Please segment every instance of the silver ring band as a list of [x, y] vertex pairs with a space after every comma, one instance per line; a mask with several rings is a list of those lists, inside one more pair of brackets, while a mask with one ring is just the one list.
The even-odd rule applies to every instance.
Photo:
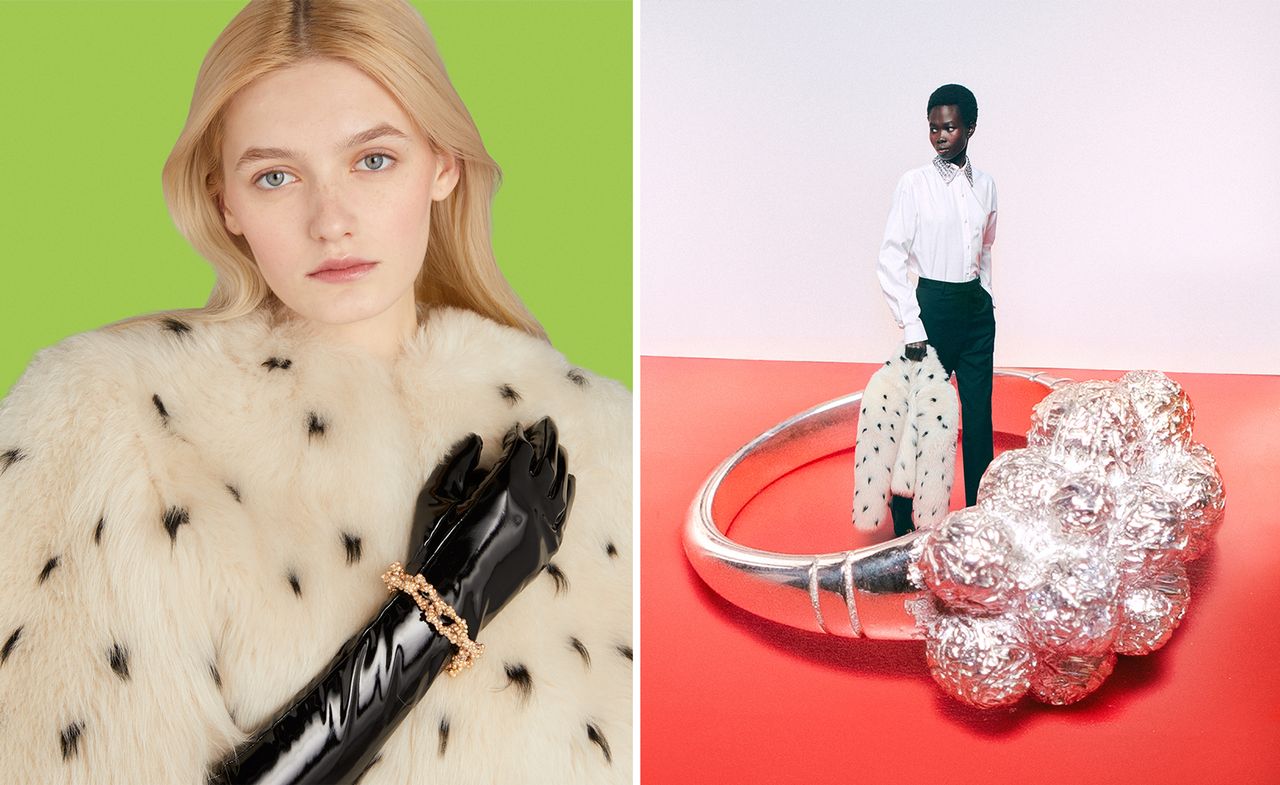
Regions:
[[[852, 446], [862, 391], [816, 405], [784, 421], [756, 437], [724, 461], [707, 479], [689, 509], [684, 530], [684, 545], [687, 557], [704, 582], [728, 601], [759, 616], [797, 628], [848, 637], [884, 639], [913, 639], [923, 637], [906, 604], [925, 595], [923, 587], [909, 575], [909, 567], [916, 561], [913, 549], [920, 532], [848, 551], [807, 555], [786, 554], [751, 548], [735, 542], [724, 533], [751, 498], [780, 477], [804, 465]], [[1048, 374], [1000, 368], [994, 370], [994, 377], [1042, 387], [1047, 391], [1069, 380]]]
[[[763, 617], [795, 627], [849, 637], [923, 640], [931, 675], [951, 696], [981, 709], [1009, 705], [1028, 694], [1045, 703], [1064, 706], [1090, 695], [1112, 673], [1119, 654], [1144, 655], [1163, 647], [1186, 613], [1192, 592], [1185, 565], [1208, 549], [1225, 510], [1224, 486], [1213, 455], [1191, 437], [1195, 411], [1181, 386], [1159, 371], [1130, 371], [1118, 380], [1074, 382], [1037, 373], [999, 369], [992, 397], [1027, 400], [1025, 385], [1039, 386], [1045, 392], [1032, 407], [1026, 447], [1001, 452], [982, 476], [975, 505], [949, 513], [936, 525], [889, 541], [835, 553], [799, 555], [762, 551], [733, 542], [724, 533], [754, 495], [782, 475], [853, 444], [863, 392], [825, 402], [774, 427], [733, 454], [709, 477], [689, 511], [684, 534], [687, 557], [704, 581], [727, 600]], [[1002, 420], [1017, 407], [1006, 402], [998, 411]]]

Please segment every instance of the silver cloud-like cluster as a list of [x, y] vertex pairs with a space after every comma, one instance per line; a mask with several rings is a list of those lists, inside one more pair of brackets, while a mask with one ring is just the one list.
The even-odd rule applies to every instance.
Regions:
[[1092, 381], [1061, 384], [1035, 407], [1026, 448], [1002, 452], [983, 476], [975, 506], [956, 511], [917, 540], [914, 577], [934, 595], [910, 607], [925, 634], [928, 663], [933, 676], [950, 694], [971, 705], [988, 708], [1014, 703], [1028, 692], [1043, 702], [1060, 705], [1076, 702], [1097, 688], [1113, 670], [1117, 654], [1146, 655], [1165, 644], [1185, 614], [1190, 598], [1185, 563], [1205, 552], [1224, 513], [1224, 486], [1212, 454], [1192, 439], [1193, 409], [1181, 386], [1158, 371], [1134, 371], [1115, 382]]

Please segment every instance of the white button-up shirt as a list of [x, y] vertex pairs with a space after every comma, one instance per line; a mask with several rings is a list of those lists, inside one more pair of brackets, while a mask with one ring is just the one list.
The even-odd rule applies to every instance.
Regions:
[[897, 185], [878, 259], [877, 274], [890, 309], [899, 327], [903, 328], [905, 344], [927, 340], [913, 283], [908, 275], [958, 283], [979, 278], [982, 286], [991, 294], [991, 247], [994, 241], [996, 222], [996, 191], [993, 178], [974, 168], [966, 155], [966, 165], [962, 168], [936, 157], [933, 162], [904, 174]]

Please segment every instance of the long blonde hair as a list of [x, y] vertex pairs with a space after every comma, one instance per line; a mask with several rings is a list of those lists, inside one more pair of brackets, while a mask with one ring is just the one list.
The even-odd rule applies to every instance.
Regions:
[[503, 276], [494, 259], [491, 236], [491, 204], [501, 179], [501, 170], [486, 151], [474, 121], [449, 80], [446, 69], [424, 20], [406, 0], [252, 0], [227, 26], [212, 45], [199, 70], [187, 121], [163, 168], [164, 196], [174, 223], [195, 249], [212, 264], [218, 277], [205, 307], [195, 314], [213, 320], [236, 318], [272, 302], [274, 297], [256, 265], [247, 242], [225, 229], [218, 202], [223, 188], [221, 151], [224, 110], [240, 90], [265, 74], [314, 58], [342, 60], [356, 67], [391, 92], [436, 150], [450, 153], [459, 161], [460, 177], [449, 198], [433, 203], [429, 246], [414, 289], [419, 309], [437, 304], [461, 307], [542, 338], [546, 335]]

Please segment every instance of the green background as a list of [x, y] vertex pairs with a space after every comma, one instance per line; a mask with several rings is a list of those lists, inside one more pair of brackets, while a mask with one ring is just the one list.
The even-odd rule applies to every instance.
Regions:
[[[197, 70], [209, 46], [244, 2], [0, 2], [0, 378], [2, 397], [39, 348], [127, 316], [164, 309], [203, 306], [213, 283], [212, 269], [184, 240], [170, 221], [161, 190], [161, 168], [185, 120]], [[494, 210], [494, 242], [499, 265], [569, 361], [631, 384], [632, 15], [630, 2], [618, 0], [452, 1], [417, 0], [455, 84], [505, 175]]]

